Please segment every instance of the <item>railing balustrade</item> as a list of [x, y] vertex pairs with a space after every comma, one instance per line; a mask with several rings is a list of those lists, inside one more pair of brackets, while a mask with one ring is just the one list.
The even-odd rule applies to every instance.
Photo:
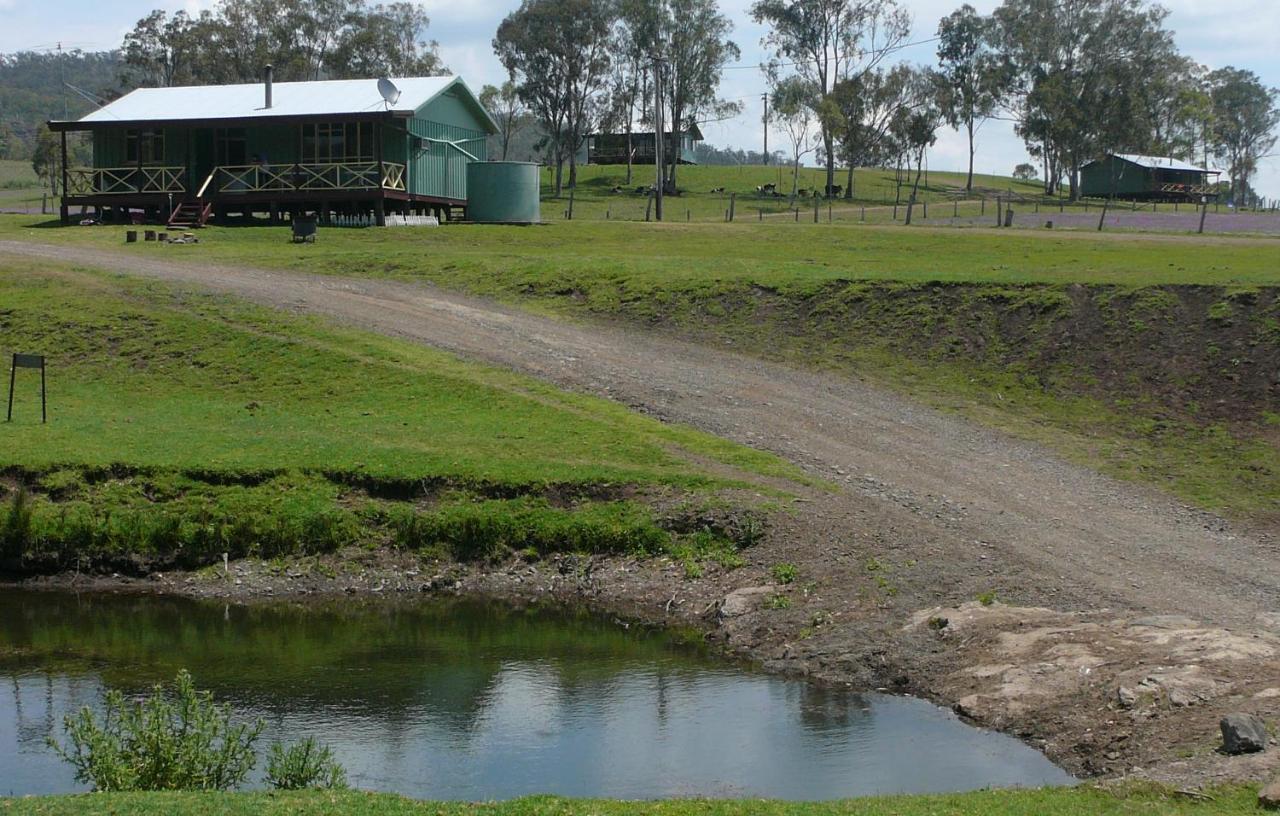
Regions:
[[67, 186], [69, 195], [105, 195], [151, 193], [181, 193], [185, 191], [184, 177], [186, 171], [183, 167], [134, 166], [111, 168], [68, 168], [67, 173]]
[[344, 191], [378, 189], [405, 191], [405, 165], [383, 162], [380, 178], [378, 162], [259, 164], [240, 166], [221, 166], [216, 168], [214, 186], [217, 192], [222, 194], [309, 191]]

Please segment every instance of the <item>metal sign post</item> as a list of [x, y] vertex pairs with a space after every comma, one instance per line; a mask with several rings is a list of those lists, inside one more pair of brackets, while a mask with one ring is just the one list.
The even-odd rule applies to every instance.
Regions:
[[12, 357], [7, 419], [6, 421], [11, 422], [17, 369], [22, 368], [39, 369], [41, 376], [41, 393], [42, 423], [47, 423], [46, 383], [45, 368], [45, 359], [43, 355], [23, 354], [15, 353]]

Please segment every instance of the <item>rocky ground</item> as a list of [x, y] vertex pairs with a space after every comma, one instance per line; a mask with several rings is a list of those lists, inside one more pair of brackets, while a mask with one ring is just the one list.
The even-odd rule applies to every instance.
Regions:
[[[142, 259], [91, 250], [0, 242], [0, 252], [56, 259], [214, 289], [278, 307], [310, 311], [529, 373], [568, 388], [603, 395], [668, 420], [682, 422], [779, 454], [826, 481], [773, 515], [766, 540], [744, 553], [748, 565], [731, 571], [709, 565], [697, 579], [673, 562], [568, 557], [542, 562], [478, 566], [426, 565], [414, 557], [360, 552], [288, 565], [231, 564], [229, 570], [131, 580], [64, 577], [49, 583], [136, 588], [245, 599], [327, 593], [469, 592], [590, 602], [623, 618], [700, 627], [727, 651], [755, 659], [768, 668], [831, 682], [921, 694], [1032, 742], [1073, 772], [1086, 775], [1144, 776], [1185, 785], [1236, 778], [1260, 779], [1280, 763], [1280, 748], [1242, 756], [1220, 754], [1219, 718], [1243, 711], [1274, 721], [1280, 713], [1280, 563], [1275, 530], [1236, 528], [1221, 519], [1186, 508], [1161, 493], [1107, 478], [1063, 461], [1043, 449], [927, 409], [857, 381], [792, 368], [625, 328], [571, 325], [416, 285]], [[779, 564], [796, 568], [789, 584], [777, 580]]]

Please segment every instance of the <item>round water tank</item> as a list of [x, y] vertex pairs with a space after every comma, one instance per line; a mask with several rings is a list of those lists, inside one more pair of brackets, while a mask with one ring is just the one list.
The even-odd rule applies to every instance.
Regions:
[[527, 224], [540, 222], [540, 188], [539, 165], [525, 162], [472, 162], [467, 165], [467, 220], [476, 223], [496, 223]]

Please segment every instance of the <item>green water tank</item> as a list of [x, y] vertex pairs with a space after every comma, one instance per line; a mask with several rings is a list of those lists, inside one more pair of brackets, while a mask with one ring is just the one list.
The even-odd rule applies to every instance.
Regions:
[[467, 165], [467, 220], [477, 223], [496, 223], [527, 224], [540, 222], [540, 188], [539, 165], [534, 163], [495, 161], [491, 162], [472, 162]]

